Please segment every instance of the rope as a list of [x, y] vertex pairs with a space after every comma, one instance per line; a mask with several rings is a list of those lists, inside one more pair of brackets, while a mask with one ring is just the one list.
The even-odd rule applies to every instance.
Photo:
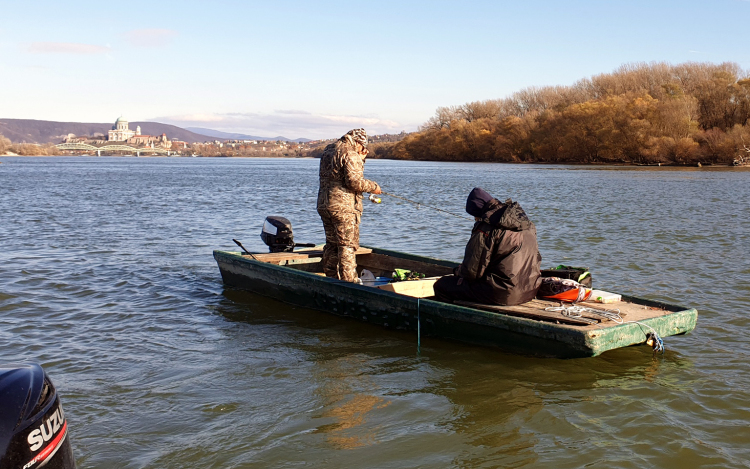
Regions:
[[655, 353], [660, 351], [663, 355], [665, 350], [663, 340], [659, 335], [654, 328], [647, 324], [637, 321], [625, 321], [620, 314], [620, 309], [610, 310], [602, 310], [594, 308], [575, 305], [566, 306], [563, 305], [555, 307], [549, 307], [545, 308], [546, 311], [555, 312], [559, 312], [565, 316], [581, 319], [592, 324], [597, 324], [596, 320], [588, 318], [582, 316], [583, 312], [607, 319], [620, 324], [636, 324], [647, 327], [651, 332], [646, 335], [647, 343], [651, 338], [652, 342], [651, 345]]
[[417, 298], [417, 329], [418, 347], [417, 351], [419, 356], [421, 346], [421, 342], [420, 311], [420, 298]]
[[418, 210], [422, 206], [434, 210], [445, 213], [458, 218], [470, 220], [474, 221], [474, 219], [466, 216], [456, 214], [446, 210], [426, 204], [403, 197], [398, 195], [393, 194], [383, 191], [382, 194], [399, 199], [403, 200], [409, 203], [416, 205]]
[[612, 310], [602, 310], [589, 307], [585, 307], [576, 305], [572, 305], [567, 307], [562, 305], [557, 307], [551, 307], [545, 308], [546, 311], [555, 312], [559, 312], [563, 315], [569, 317], [587, 320], [581, 315], [584, 313], [588, 313], [620, 324], [624, 321], [620, 314], [620, 309]]
[[626, 321], [621, 324], [637, 324], [641, 326], [644, 326], [650, 329], [652, 333], [646, 334], [647, 341], [652, 338], [653, 343], [649, 345], [651, 345], [655, 353], [660, 352], [664, 355], [665, 347], [662, 338], [658, 334], [655, 329], [647, 324], [642, 323], [638, 321]]

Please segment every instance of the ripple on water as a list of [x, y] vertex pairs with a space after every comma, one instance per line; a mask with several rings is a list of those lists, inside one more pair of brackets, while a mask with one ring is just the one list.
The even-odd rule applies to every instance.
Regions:
[[[748, 210], [723, 201], [748, 199], [750, 172], [704, 171], [371, 161], [365, 173], [391, 192], [462, 214], [467, 191], [476, 186], [520, 202], [537, 226], [544, 267], [564, 264], [588, 266], [598, 287], [698, 308], [699, 328], [689, 336], [668, 338], [666, 355], [655, 357], [646, 346], [613, 351], [593, 359], [566, 361], [525, 357], [462, 344], [424, 339], [419, 357], [412, 334], [384, 330], [224, 288], [210, 251], [235, 248], [232, 237], [254, 250], [265, 249], [258, 235], [265, 215], [282, 215], [292, 220], [297, 242], [321, 242], [324, 235], [315, 209], [317, 166], [316, 160], [136, 158], [3, 158], [0, 184], [10, 190], [0, 201], [0, 219], [15, 221], [0, 225], [0, 355], [4, 360], [41, 362], [61, 391], [79, 467], [257, 467], [303, 465], [341, 467], [745, 467], [749, 457], [750, 350], [745, 312], [750, 308]], [[460, 261], [473, 223], [385, 197], [382, 205], [367, 205], [362, 219], [362, 244]]]

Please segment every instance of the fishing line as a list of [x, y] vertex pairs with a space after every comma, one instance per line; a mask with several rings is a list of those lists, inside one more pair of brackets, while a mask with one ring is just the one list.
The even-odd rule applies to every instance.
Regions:
[[459, 218], [474, 221], [474, 219], [470, 217], [459, 215], [443, 209], [426, 204], [416, 201], [397, 195], [382, 191], [382, 194], [408, 202], [408, 203], [416, 205], [418, 210], [422, 206], [434, 210]]
[[418, 347], [417, 351], [419, 356], [421, 346], [420, 315], [420, 298], [417, 298], [417, 329]]

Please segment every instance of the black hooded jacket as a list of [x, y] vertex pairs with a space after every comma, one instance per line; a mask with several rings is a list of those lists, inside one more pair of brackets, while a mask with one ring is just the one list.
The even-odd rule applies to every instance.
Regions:
[[541, 282], [540, 277], [541, 256], [538, 249], [535, 226], [529, 219], [519, 204], [508, 199], [504, 204], [493, 198], [482, 207], [481, 220], [475, 223], [470, 240], [467, 244], [463, 261], [456, 271], [456, 275], [472, 283], [475, 290], [488, 300], [500, 305], [517, 305], [533, 299]]

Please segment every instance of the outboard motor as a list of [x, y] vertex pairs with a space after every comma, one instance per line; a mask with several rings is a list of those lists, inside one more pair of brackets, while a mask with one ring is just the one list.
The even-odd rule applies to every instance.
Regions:
[[0, 467], [4, 469], [33, 469], [43, 466], [52, 469], [75, 469], [75, 462], [68, 436], [68, 425], [56, 389], [43, 369], [38, 364], [20, 365], [0, 365]]
[[264, 222], [261, 234], [261, 238], [265, 244], [269, 247], [269, 251], [273, 253], [278, 252], [293, 252], [294, 247], [314, 247], [314, 244], [295, 244], [294, 241], [291, 222], [286, 218], [278, 216], [267, 216]]
[[286, 218], [278, 216], [267, 216], [264, 222], [261, 234], [261, 238], [265, 244], [269, 247], [270, 252], [292, 252], [294, 247], [294, 242], [291, 222]]

